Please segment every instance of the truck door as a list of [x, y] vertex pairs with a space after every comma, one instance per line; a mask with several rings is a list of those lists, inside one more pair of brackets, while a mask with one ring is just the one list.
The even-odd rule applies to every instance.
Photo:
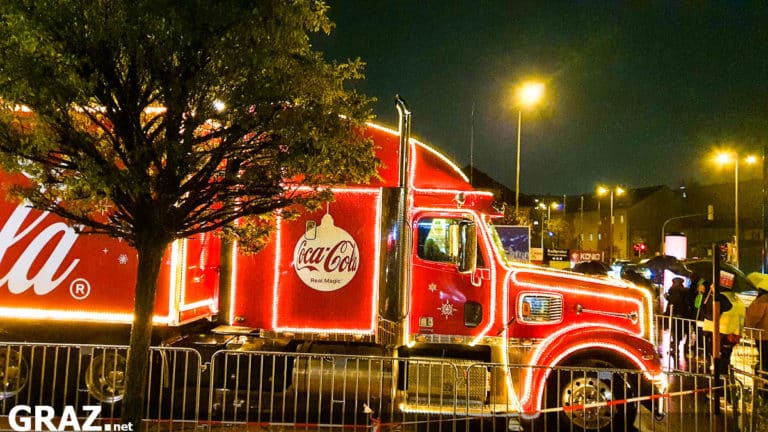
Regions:
[[444, 335], [474, 337], [489, 329], [492, 311], [490, 306], [491, 290], [490, 271], [486, 268], [487, 258], [483, 256], [481, 251], [477, 251], [477, 269], [462, 272], [459, 263], [465, 251], [461, 248], [472, 247], [477, 248], [475, 239], [467, 239], [467, 232], [476, 235], [474, 230], [468, 231], [464, 229], [468, 224], [474, 224], [471, 215], [462, 215], [439, 213], [422, 213], [417, 215], [415, 224], [412, 275], [412, 295], [410, 319], [411, 332], [421, 335]]

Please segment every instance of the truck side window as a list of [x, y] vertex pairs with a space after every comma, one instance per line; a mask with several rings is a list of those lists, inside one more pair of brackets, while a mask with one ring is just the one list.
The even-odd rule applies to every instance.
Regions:
[[434, 218], [429, 217], [418, 220], [418, 256], [423, 259], [438, 262], [455, 262], [455, 257], [451, 256], [448, 242], [449, 236], [449, 230], [452, 220], [447, 218]]

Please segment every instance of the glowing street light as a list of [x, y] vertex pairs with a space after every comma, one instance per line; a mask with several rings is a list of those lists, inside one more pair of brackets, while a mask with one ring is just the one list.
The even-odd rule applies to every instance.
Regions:
[[[725, 165], [733, 163], [734, 167], [734, 222], [733, 263], [735, 267], [739, 268], [739, 202], [738, 198], [739, 190], [739, 164], [740, 156], [735, 152], [724, 151], [717, 154], [715, 158], [716, 162], [721, 165]], [[757, 157], [753, 155], [749, 155], [744, 158], [744, 161], [748, 164], [752, 164], [757, 162]]]
[[608, 194], [610, 195], [610, 211], [609, 234], [609, 258], [608, 262], [611, 263], [613, 260], [613, 250], [614, 246], [613, 242], [614, 222], [615, 224], [614, 215], [614, 195], [618, 196], [623, 195], [626, 191], [622, 187], [617, 186], [610, 188], [600, 185], [597, 189], [596, 194], [597, 192], [598, 197]]
[[[552, 202], [548, 204], [543, 202], [539, 202], [537, 207], [541, 210], [541, 247], [543, 252], [545, 225], [547, 230], [548, 229], [551, 216], [551, 209], [559, 209], [560, 205], [558, 202]], [[544, 223], [544, 210], [546, 210], [547, 217], [546, 222], [547, 220], [546, 226]]]
[[515, 206], [515, 219], [518, 219], [520, 182], [520, 169], [522, 110], [525, 108], [529, 108], [537, 104], [543, 97], [545, 88], [543, 83], [537, 82], [525, 82], [517, 88], [516, 93], [517, 97], [518, 115], [517, 142], [516, 159]]

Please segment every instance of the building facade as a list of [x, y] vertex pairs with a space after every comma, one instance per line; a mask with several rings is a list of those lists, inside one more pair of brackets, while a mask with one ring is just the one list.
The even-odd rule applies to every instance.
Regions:
[[[714, 242], [733, 241], [736, 228], [735, 185], [731, 182], [711, 185], [693, 185], [673, 189], [664, 185], [630, 189], [620, 195], [614, 195], [612, 224], [610, 200], [608, 196], [599, 197], [594, 192], [576, 195], [552, 195], [534, 196], [521, 193], [519, 215], [508, 217], [504, 223], [517, 223], [531, 225], [531, 247], [556, 248], [597, 252], [602, 256], [604, 261], [642, 259], [663, 253], [662, 234], [679, 234], [687, 238], [687, 257], [710, 257]], [[744, 272], [762, 271], [765, 243], [765, 226], [763, 198], [763, 182], [759, 178], [739, 181], [739, 266]], [[506, 203], [508, 209], [514, 208], [514, 191], [495, 181], [485, 174], [475, 170], [475, 187], [495, 191], [499, 200]], [[714, 209], [714, 220], [707, 220], [707, 208], [710, 204]], [[555, 208], [541, 209], [538, 204], [561, 204]]]

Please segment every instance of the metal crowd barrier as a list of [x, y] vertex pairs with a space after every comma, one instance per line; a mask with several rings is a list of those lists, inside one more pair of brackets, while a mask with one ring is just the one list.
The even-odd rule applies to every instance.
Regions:
[[[23, 343], [0, 343], [0, 415], [6, 416], [17, 405], [50, 407], [55, 413], [61, 413], [69, 406], [82, 415], [84, 406], [101, 406], [100, 417], [104, 419], [119, 419], [125, 382], [127, 346]], [[193, 422], [198, 421], [201, 396], [201, 358], [197, 351], [187, 348], [151, 347], [145, 411], [148, 419], [168, 421], [182, 420]]]
[[[478, 362], [319, 353], [289, 353], [236, 350], [217, 351], [204, 363], [197, 351], [187, 348], [154, 347], [151, 354], [146, 408], [147, 427], [151, 430], [259, 431], [309, 429], [399, 431], [485, 431], [508, 430], [547, 431], [575, 430], [646, 431], [701, 431], [730, 430], [761, 432], [768, 421], [767, 376], [734, 367], [717, 383], [710, 374], [670, 368], [666, 390], [643, 386], [644, 377], [640, 371], [612, 368], [605, 358], [590, 359], [590, 367], [564, 367], [548, 368]], [[77, 407], [96, 404], [101, 406], [105, 424], [120, 417], [126, 347], [91, 345], [82, 346], [17, 343], [0, 343], [0, 421], [16, 405], [47, 405], [58, 411], [68, 404]], [[542, 404], [530, 415], [519, 415], [521, 399], [493, 400], [491, 396], [501, 386], [511, 386], [512, 393], [524, 398], [517, 386], [536, 373], [545, 373], [548, 379]]]
[[[670, 370], [706, 374], [711, 372], [712, 343], [710, 339], [706, 338], [702, 328], [702, 321], [657, 315], [656, 319], [657, 339], [660, 353], [664, 360], [665, 367]], [[768, 369], [768, 365], [760, 365], [760, 352], [768, 347], [768, 336], [764, 330], [749, 328], [745, 328], [739, 342], [733, 349], [731, 359], [731, 366], [739, 370], [750, 371], [757, 369]]]

